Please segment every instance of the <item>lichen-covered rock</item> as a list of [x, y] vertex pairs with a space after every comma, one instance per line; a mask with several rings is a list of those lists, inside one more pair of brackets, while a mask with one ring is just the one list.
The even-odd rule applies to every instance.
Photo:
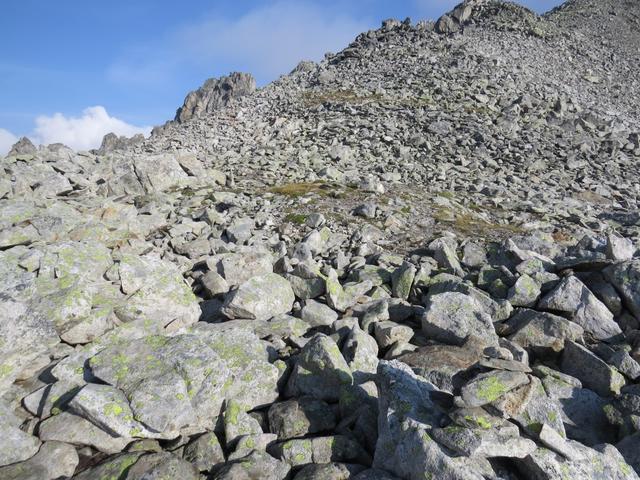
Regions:
[[[212, 428], [225, 400], [236, 398], [248, 409], [270, 403], [277, 397], [278, 369], [268, 362], [267, 347], [250, 331], [239, 328], [230, 328], [225, 331], [218, 331], [212, 324], [211, 328], [201, 327], [193, 334], [177, 335], [173, 337], [152, 336], [117, 344], [102, 351], [90, 359], [91, 372], [98, 378], [116, 387], [127, 395], [134, 417], [145, 426], [161, 435], [176, 435], [178, 429], [188, 425], [199, 429]], [[151, 436], [143, 431], [131, 436]]]
[[225, 299], [225, 303], [223, 307], [223, 313], [231, 319], [240, 318], [258, 320], [267, 320], [273, 317], [289, 312], [293, 305], [295, 298], [292, 288], [288, 281], [278, 274], [271, 273], [254, 277], [241, 284], [237, 289], [230, 292]]
[[294, 466], [299, 466], [313, 463], [318, 464], [333, 462], [348, 462], [365, 464], [370, 463], [370, 458], [366, 451], [355, 441], [347, 437], [339, 435], [333, 436], [298, 439], [294, 439], [274, 445], [270, 450], [276, 457]]
[[569, 444], [579, 452], [582, 458], [578, 460], [571, 461], [563, 456], [546, 448], [539, 448], [526, 458], [519, 462], [521, 470], [527, 475], [544, 480], [567, 479], [578, 478], [588, 480], [606, 479], [617, 480], [635, 480], [639, 478], [636, 472], [626, 462], [620, 453], [611, 445], [602, 445], [592, 449], [577, 442], [569, 441]]
[[[142, 405], [144, 400], [163, 395], [169, 409], [173, 406], [161, 390], [164, 378], [153, 377], [152, 381], [146, 383], [138, 390], [126, 397], [122, 391], [109, 385], [87, 384], [73, 398], [68, 404], [72, 412], [90, 421], [112, 435], [124, 437], [163, 438], [172, 438], [178, 435], [179, 428], [186, 424], [195, 423], [193, 409], [179, 405], [183, 410], [172, 418], [163, 409], [157, 408], [158, 421], [145, 411]], [[186, 388], [173, 394], [177, 397], [186, 396]], [[169, 382], [168, 387], [173, 387], [175, 382]], [[144, 417], [145, 423], [139, 421]], [[133, 409], [131, 405], [135, 406], [135, 414]]]
[[434, 478], [451, 478], [469, 480], [481, 480], [491, 467], [480, 459], [471, 461], [463, 457], [451, 456], [446, 449], [433, 440], [429, 433], [433, 427], [439, 425], [445, 413], [431, 400], [431, 393], [436, 391], [435, 387], [413, 373], [409, 367], [397, 361], [380, 361], [377, 382], [380, 390], [379, 435], [376, 446], [373, 466], [391, 473], [401, 478], [413, 480], [423, 480], [425, 472], [431, 473]]
[[406, 325], [402, 325], [391, 321], [383, 321], [374, 323], [374, 334], [377, 341], [381, 348], [385, 348], [389, 347], [395, 343], [408, 343], [414, 335], [414, 332], [412, 328]]
[[43, 443], [37, 454], [25, 461], [4, 467], [0, 467], [0, 477], [4, 480], [55, 480], [61, 478], [67, 478], [72, 476], [79, 462], [79, 458], [75, 448], [71, 445], [64, 443], [52, 441]]
[[527, 309], [518, 309], [512, 317], [505, 323], [509, 330], [504, 333], [509, 333], [509, 340], [539, 355], [559, 354], [564, 348], [566, 340], [576, 341], [582, 337], [584, 331], [581, 326], [562, 317], [548, 313]]
[[626, 307], [636, 318], [640, 319], [640, 260], [635, 260], [622, 263], [609, 267], [604, 270], [605, 277], [616, 289], [622, 297]]
[[140, 452], [132, 452], [130, 453], [124, 453], [114, 456], [109, 457], [97, 465], [90, 467], [74, 477], [74, 479], [81, 480], [110, 479], [127, 479], [127, 474], [130, 469], [144, 453]]
[[[555, 400], [560, 412], [560, 417], [566, 431], [567, 437], [589, 446], [605, 443], [613, 443], [615, 438], [615, 432], [605, 413], [607, 409], [607, 400], [588, 388], [582, 388], [581, 382], [577, 379], [551, 369], [539, 369], [542, 367], [535, 367], [541, 377], [544, 388], [549, 398]], [[548, 424], [548, 419], [543, 422]]]
[[562, 418], [562, 411], [560, 403], [547, 395], [542, 383], [538, 378], [530, 376], [528, 383], [512, 389], [491, 404], [491, 408], [517, 424], [531, 436], [535, 438], [545, 424], [557, 431], [562, 437], [566, 435]]
[[209, 471], [216, 465], [225, 462], [224, 454], [218, 438], [214, 432], [209, 432], [203, 434], [192, 440], [184, 448], [183, 458], [194, 465], [200, 472]]
[[135, 157], [133, 161], [133, 166], [136, 176], [139, 180], [145, 192], [149, 193], [166, 191], [172, 187], [176, 187], [186, 185], [188, 180], [188, 175], [182, 168], [174, 156], [166, 154], [161, 154], [157, 155], [144, 155]]
[[270, 428], [271, 432], [276, 434], [279, 440], [285, 440], [331, 430], [336, 426], [336, 417], [331, 407], [324, 401], [311, 398], [302, 397], [299, 399], [294, 399], [283, 402], [273, 404], [270, 408], [268, 414]]
[[598, 340], [613, 340], [621, 334], [621, 329], [613, 319], [613, 315], [607, 308], [576, 276], [569, 276], [564, 279], [549, 293], [538, 302], [538, 309], [561, 312], [568, 314], [572, 321], [582, 326], [584, 330]]
[[513, 310], [512, 305], [508, 301], [498, 298], [494, 298], [484, 291], [474, 287], [468, 282], [463, 281], [462, 279], [453, 275], [445, 273], [441, 273], [430, 279], [429, 284], [429, 295], [432, 296], [442, 293], [451, 292], [455, 292], [467, 295], [471, 297], [481, 305], [483, 311], [490, 317], [493, 322], [497, 322], [505, 320], [509, 318]]
[[413, 283], [416, 273], [416, 268], [411, 264], [405, 262], [392, 273], [392, 292], [393, 296], [404, 300], [407, 300], [410, 294]]
[[511, 289], [509, 291], [507, 299], [513, 306], [520, 307], [530, 307], [535, 305], [540, 295], [541, 291], [540, 285], [531, 277], [529, 275], [523, 274], [518, 279]]
[[303, 348], [296, 363], [288, 385], [288, 391], [292, 393], [296, 392], [303, 395], [308, 395], [321, 400], [334, 401], [338, 400], [341, 388], [350, 386], [353, 382], [353, 376], [350, 369], [336, 344], [331, 338], [321, 334], [316, 334]]
[[301, 318], [312, 326], [314, 327], [321, 326], [329, 326], [338, 318], [338, 314], [328, 306], [324, 304], [311, 299], [306, 301], [300, 313]]
[[420, 348], [415, 351], [401, 355], [398, 359], [412, 368], [416, 373], [441, 389], [452, 393], [457, 388], [461, 387], [462, 380], [458, 374], [465, 371], [470, 367], [478, 362], [482, 357], [482, 349], [476, 348], [469, 342], [462, 347], [453, 345], [432, 345]]
[[251, 454], [238, 460], [228, 463], [215, 472], [211, 478], [214, 480], [232, 480], [266, 478], [277, 480], [285, 480], [288, 476], [291, 470], [291, 466], [286, 462], [277, 460], [266, 453], [254, 450]]
[[24, 431], [19, 428], [21, 423], [20, 419], [4, 405], [0, 403], [0, 430], [2, 434], [0, 437], [0, 467], [7, 465], [24, 461], [34, 456], [39, 450], [41, 443], [38, 438]]
[[510, 391], [529, 382], [528, 376], [521, 372], [499, 371], [493, 371], [478, 375], [463, 387], [461, 391], [462, 399], [467, 406], [476, 407], [492, 403]]
[[466, 428], [455, 425], [443, 428], [436, 428], [431, 431], [432, 438], [443, 445], [465, 456], [480, 456], [489, 458], [496, 457], [508, 457], [523, 458], [535, 451], [537, 445], [531, 440], [520, 437], [518, 426], [511, 424], [495, 428]]
[[334, 463], [316, 464], [310, 464], [301, 469], [294, 478], [294, 480], [348, 480], [361, 471], [366, 467], [354, 464], [338, 463], [332, 462]]
[[273, 257], [269, 252], [261, 248], [249, 247], [243, 247], [232, 253], [227, 253], [219, 254], [207, 259], [207, 264], [211, 270], [221, 275], [225, 280], [229, 286], [234, 287], [239, 285], [254, 277], [273, 273]]
[[377, 371], [379, 349], [376, 340], [361, 329], [356, 324], [349, 332], [346, 337], [342, 349], [342, 354], [351, 370], [355, 384], [361, 384], [371, 379]]
[[463, 271], [456, 252], [457, 242], [454, 240], [446, 238], [439, 238], [429, 244], [428, 249], [432, 251], [435, 259], [438, 263], [439, 266], [449, 273], [459, 276], [463, 276]]
[[176, 330], [199, 320], [200, 312], [195, 296], [182, 277], [181, 273], [173, 264], [151, 256], [143, 256], [123, 255], [119, 263], [119, 273], [123, 292], [128, 295], [126, 303], [117, 307], [115, 311], [119, 319], [125, 322], [142, 319], [159, 324], [170, 330]]
[[602, 396], [611, 396], [619, 394], [621, 389], [625, 384], [625, 379], [614, 367], [610, 366], [586, 348], [572, 341], [568, 341], [562, 354], [561, 363], [561, 370], [566, 373], [579, 379], [585, 387], [589, 388]]
[[168, 452], [158, 452], [145, 454], [138, 458], [136, 462], [126, 471], [126, 479], [134, 480], [141, 479], [161, 479], [168, 478], [186, 480], [199, 480], [200, 476], [196, 467], [187, 461], [172, 453]]
[[254, 435], [259, 435], [263, 433], [261, 426], [256, 419], [247, 414], [241, 402], [231, 399], [226, 402], [224, 410], [223, 420], [225, 439], [227, 447], [233, 446], [241, 436]]
[[121, 452], [132, 440], [131, 438], [114, 436], [108, 433], [84, 418], [67, 412], [61, 412], [40, 423], [38, 432], [41, 440], [46, 441], [57, 441], [71, 444], [79, 446], [90, 446], [101, 452], [109, 454], [113, 454]]
[[447, 292], [429, 296], [426, 306], [425, 312], [422, 317], [422, 330], [427, 337], [445, 343], [455, 345], [462, 345], [472, 335], [485, 340], [488, 345], [497, 345], [498, 341], [491, 318], [485, 313], [479, 303], [469, 296], [455, 292]]

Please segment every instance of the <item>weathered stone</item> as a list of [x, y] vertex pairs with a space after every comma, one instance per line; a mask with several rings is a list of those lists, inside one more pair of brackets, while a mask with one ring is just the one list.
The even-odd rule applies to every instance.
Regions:
[[604, 270], [605, 278], [614, 286], [621, 296], [626, 307], [637, 319], [640, 319], [640, 261], [634, 260], [635, 261], [625, 262], [609, 267]]
[[399, 477], [414, 480], [423, 479], [425, 472], [433, 473], [434, 478], [454, 478], [480, 480], [489, 467], [476, 460], [473, 464], [464, 457], [450, 456], [445, 449], [432, 439], [429, 433], [432, 427], [440, 424], [443, 413], [431, 398], [431, 393], [436, 391], [435, 387], [414, 374], [408, 366], [396, 361], [380, 361], [377, 381], [380, 391], [379, 435], [376, 447], [373, 466], [390, 472]]
[[548, 313], [525, 309], [520, 309], [506, 322], [509, 334], [509, 340], [539, 355], [547, 355], [562, 352], [566, 340], [576, 341], [582, 337], [583, 333], [582, 327], [561, 317]]
[[0, 404], [0, 429], [3, 433], [0, 437], [0, 467], [3, 466], [24, 461], [34, 456], [39, 450], [41, 443], [37, 437], [33, 436], [19, 428], [21, 423], [20, 419], [4, 405]]
[[121, 343], [102, 351], [90, 360], [91, 369], [95, 376], [123, 391], [130, 399], [130, 404], [135, 417], [156, 431], [170, 436], [172, 431], [187, 425], [211, 428], [226, 398], [239, 399], [247, 409], [271, 403], [277, 396], [278, 369], [268, 362], [267, 347], [250, 331], [232, 325], [223, 329], [213, 325], [198, 325], [192, 334], [178, 335], [171, 338], [156, 336]]
[[520, 437], [518, 427], [512, 424], [498, 428], [478, 429], [465, 428], [455, 425], [444, 428], [436, 428], [431, 431], [432, 438], [443, 445], [458, 453], [466, 456], [505, 457], [523, 458], [536, 450], [536, 444], [531, 440]]
[[632, 259], [636, 250], [631, 240], [625, 238], [612, 235], [607, 236], [606, 254], [609, 259], [618, 262], [624, 262]]
[[130, 437], [119, 437], [111, 435], [82, 417], [67, 412], [63, 412], [50, 418], [39, 424], [39, 436], [42, 441], [55, 441], [67, 443], [80, 446], [90, 446], [102, 452], [109, 454], [113, 454], [121, 452], [132, 440]]
[[473, 348], [472, 345], [459, 346], [441, 345], [432, 345], [421, 348], [414, 352], [401, 355], [398, 359], [412, 368], [415, 372], [441, 389], [452, 393], [455, 389], [460, 387], [463, 380], [459, 378], [458, 374], [465, 371], [480, 360], [482, 356], [481, 350]]
[[472, 335], [483, 339], [488, 344], [498, 344], [498, 339], [491, 320], [484, 312], [479, 303], [469, 296], [454, 292], [433, 295], [428, 298], [425, 312], [422, 317], [422, 330], [429, 338], [453, 345], [461, 345]]
[[230, 287], [226, 280], [221, 275], [216, 272], [210, 271], [202, 277], [201, 281], [204, 291], [208, 298], [212, 298], [218, 295], [227, 293], [229, 291]]
[[310, 464], [303, 468], [294, 478], [294, 480], [348, 480], [366, 468], [360, 465], [340, 463], [327, 463], [325, 464]]
[[520, 469], [528, 475], [544, 480], [552, 480], [564, 478], [578, 478], [588, 480], [594, 480], [602, 478], [621, 480], [630, 480], [639, 478], [638, 476], [615, 448], [609, 445], [598, 446], [598, 450], [586, 447], [576, 442], [569, 441], [570, 445], [578, 451], [582, 458], [582, 460], [570, 461], [561, 455], [544, 448], [539, 448], [523, 460]]
[[523, 274], [518, 279], [514, 285], [509, 291], [507, 299], [513, 306], [520, 307], [531, 307], [535, 305], [541, 292], [540, 285], [532, 278], [529, 275]]
[[619, 394], [621, 389], [625, 384], [624, 377], [614, 368], [610, 366], [584, 347], [572, 341], [567, 341], [561, 359], [561, 367], [562, 371], [579, 379], [583, 384], [586, 387], [605, 397]]
[[381, 348], [387, 348], [397, 342], [406, 342], [410, 341], [414, 334], [414, 332], [412, 328], [408, 326], [389, 321], [383, 321], [374, 323], [374, 334], [377, 341]]
[[156, 322], [169, 329], [174, 330], [195, 322], [199, 319], [200, 313], [195, 296], [182, 277], [178, 269], [172, 264], [150, 256], [141, 257], [130, 255], [123, 255], [119, 264], [119, 272], [123, 292], [129, 296], [126, 303], [117, 307], [115, 311], [119, 319], [125, 322], [142, 319], [152, 322]]
[[224, 314], [231, 318], [241, 318], [259, 320], [265, 320], [286, 313], [290, 311], [295, 299], [293, 291], [288, 281], [279, 275], [272, 273], [251, 278], [227, 295], [223, 309]]
[[325, 401], [303, 397], [299, 399], [293, 399], [285, 402], [275, 403], [271, 406], [268, 413], [270, 429], [273, 433], [277, 434], [279, 440], [285, 440], [331, 430], [336, 426], [336, 417], [331, 407]]
[[97, 465], [89, 468], [74, 477], [74, 479], [82, 480], [107, 479], [113, 479], [128, 478], [128, 472], [143, 454], [142, 452], [131, 452], [109, 457]]
[[463, 401], [467, 406], [474, 407], [485, 405], [495, 401], [510, 391], [529, 382], [528, 376], [521, 372], [496, 371], [480, 374], [462, 388], [461, 393]]
[[211, 471], [214, 466], [225, 461], [223, 450], [215, 433], [210, 432], [201, 435], [189, 442], [184, 449], [183, 458], [195, 466], [200, 472]]
[[294, 466], [298, 466], [313, 463], [319, 464], [333, 462], [370, 463], [370, 458], [364, 449], [356, 442], [344, 436], [336, 435], [337, 436], [317, 437], [306, 439], [294, 439], [275, 445], [271, 450], [276, 457]]
[[329, 326], [338, 318], [338, 314], [328, 306], [319, 302], [310, 299], [306, 301], [300, 313], [300, 317], [314, 327], [321, 326]]
[[350, 369], [334, 341], [330, 338], [321, 334], [316, 334], [303, 348], [297, 361], [288, 386], [289, 391], [311, 396], [318, 399], [332, 401], [338, 400], [341, 388], [349, 386], [353, 383], [353, 377]]
[[443, 238], [435, 240], [429, 244], [428, 249], [432, 251], [435, 258], [439, 266], [449, 273], [459, 276], [463, 276], [464, 273], [461, 267], [456, 251], [456, 247], [450, 244], [450, 240]]
[[255, 80], [250, 74], [234, 72], [227, 76], [208, 79], [200, 88], [188, 94], [184, 101], [184, 104], [176, 111], [175, 121], [183, 123], [194, 118], [198, 118], [215, 111], [225, 106], [234, 99], [253, 93], [256, 88]]
[[596, 298], [576, 276], [568, 276], [556, 288], [540, 300], [538, 308], [546, 310], [561, 312], [570, 315], [571, 320], [583, 327], [585, 331], [589, 333], [599, 340], [613, 340], [621, 334], [621, 329], [613, 319], [613, 315], [602, 302]]
[[229, 400], [226, 402], [223, 419], [225, 436], [226, 443], [228, 447], [233, 446], [241, 436], [262, 434], [263, 432], [257, 420], [246, 413], [242, 404], [234, 400]]
[[245, 457], [227, 464], [213, 474], [212, 480], [236, 480], [258, 478], [267, 478], [275, 480], [284, 480], [288, 478], [291, 468], [287, 462], [277, 460], [271, 456], [263, 452], [255, 451]]
[[379, 349], [376, 340], [365, 332], [355, 325], [350, 330], [343, 344], [342, 353], [352, 373], [355, 384], [360, 384], [370, 380], [375, 374], [377, 370]]
[[405, 262], [392, 273], [392, 296], [405, 300], [409, 297], [416, 273], [416, 268], [412, 265]]
[[72, 476], [79, 462], [79, 457], [74, 447], [68, 444], [53, 441], [43, 443], [37, 454], [26, 461], [8, 466], [4, 467], [0, 467], [0, 478], [7, 480], [53, 480]]

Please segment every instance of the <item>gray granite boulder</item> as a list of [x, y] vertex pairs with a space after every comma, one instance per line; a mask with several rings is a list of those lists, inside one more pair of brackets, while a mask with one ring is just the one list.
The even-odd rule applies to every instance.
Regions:
[[240, 318], [258, 320], [266, 320], [279, 315], [287, 313], [291, 310], [295, 299], [292, 287], [286, 279], [276, 273], [271, 273], [253, 277], [240, 285], [234, 290], [227, 295], [223, 308], [223, 313], [230, 318]]

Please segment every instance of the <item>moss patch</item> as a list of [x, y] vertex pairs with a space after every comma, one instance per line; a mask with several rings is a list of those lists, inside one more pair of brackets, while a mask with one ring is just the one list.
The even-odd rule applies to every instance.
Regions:
[[324, 182], [303, 182], [301, 183], [291, 183], [273, 187], [269, 189], [269, 192], [276, 194], [292, 197], [299, 197], [311, 194], [316, 194], [322, 196], [328, 196], [334, 188], [332, 186]]
[[287, 222], [298, 225], [303, 225], [307, 219], [307, 215], [294, 213], [290, 213], [285, 216], [284, 220]]

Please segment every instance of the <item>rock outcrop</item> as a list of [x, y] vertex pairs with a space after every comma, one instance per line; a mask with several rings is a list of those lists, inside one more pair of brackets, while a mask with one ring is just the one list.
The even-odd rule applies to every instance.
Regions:
[[256, 83], [254, 78], [250, 74], [235, 72], [227, 76], [209, 79], [198, 89], [189, 93], [185, 99], [184, 104], [176, 111], [175, 121], [181, 123], [185, 122], [193, 118], [197, 118], [202, 117], [219, 109], [227, 105], [233, 100], [253, 93], [256, 89]]

